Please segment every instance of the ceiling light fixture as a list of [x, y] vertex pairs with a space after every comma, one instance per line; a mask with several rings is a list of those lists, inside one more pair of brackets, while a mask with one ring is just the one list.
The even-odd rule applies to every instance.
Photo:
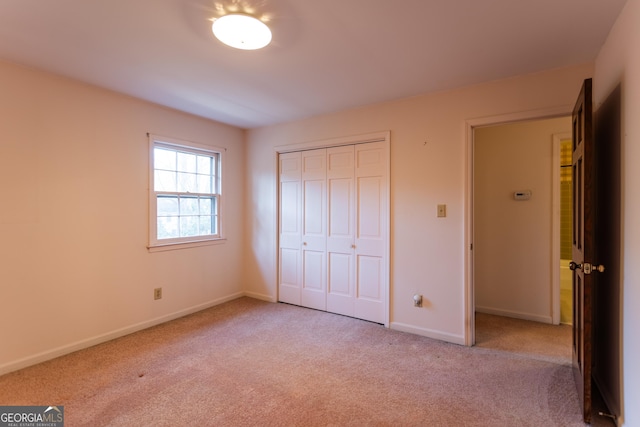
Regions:
[[215, 36], [223, 43], [227, 45], [238, 49], [249, 50], [261, 49], [269, 44], [272, 38], [271, 32], [268, 26], [260, 20], [252, 16], [238, 13], [231, 13], [223, 16], [214, 20], [212, 26], [212, 30]]

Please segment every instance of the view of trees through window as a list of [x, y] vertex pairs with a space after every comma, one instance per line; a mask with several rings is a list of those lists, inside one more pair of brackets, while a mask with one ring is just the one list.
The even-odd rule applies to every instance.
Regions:
[[153, 154], [154, 162], [154, 190], [156, 194], [156, 204], [157, 224], [156, 231], [158, 240], [202, 236], [218, 235], [218, 191], [219, 185], [217, 176], [218, 162], [218, 154], [205, 152], [156, 143]]

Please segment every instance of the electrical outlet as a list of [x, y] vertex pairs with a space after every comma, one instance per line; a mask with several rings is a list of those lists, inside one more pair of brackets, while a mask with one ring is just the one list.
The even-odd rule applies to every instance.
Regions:
[[155, 288], [154, 291], [154, 300], [158, 300], [162, 298], [162, 288]]
[[422, 295], [418, 294], [417, 294], [413, 296], [414, 307], [422, 307], [423, 298]]

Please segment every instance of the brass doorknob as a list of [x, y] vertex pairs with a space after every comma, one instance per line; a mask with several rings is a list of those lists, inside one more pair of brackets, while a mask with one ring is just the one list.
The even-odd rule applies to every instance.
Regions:
[[606, 270], [605, 269], [604, 265], [593, 265], [589, 263], [579, 264], [576, 263], [572, 261], [569, 264], [570, 271], [571, 270], [582, 269], [584, 273], [588, 275], [595, 271], [602, 273]]

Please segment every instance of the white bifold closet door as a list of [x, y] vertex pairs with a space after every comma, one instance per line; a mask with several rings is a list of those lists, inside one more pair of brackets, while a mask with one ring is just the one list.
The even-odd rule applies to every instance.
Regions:
[[327, 267], [326, 252], [326, 231], [327, 227], [326, 212], [326, 151], [322, 149], [302, 152], [301, 173], [302, 187], [302, 240], [301, 255], [302, 259], [301, 304], [303, 306], [326, 311], [326, 271]]
[[280, 207], [279, 301], [383, 323], [387, 296], [385, 287], [387, 271], [386, 250], [388, 235], [386, 215], [388, 211], [387, 178], [387, 151], [382, 143], [368, 143], [282, 154], [279, 158], [280, 172]]

